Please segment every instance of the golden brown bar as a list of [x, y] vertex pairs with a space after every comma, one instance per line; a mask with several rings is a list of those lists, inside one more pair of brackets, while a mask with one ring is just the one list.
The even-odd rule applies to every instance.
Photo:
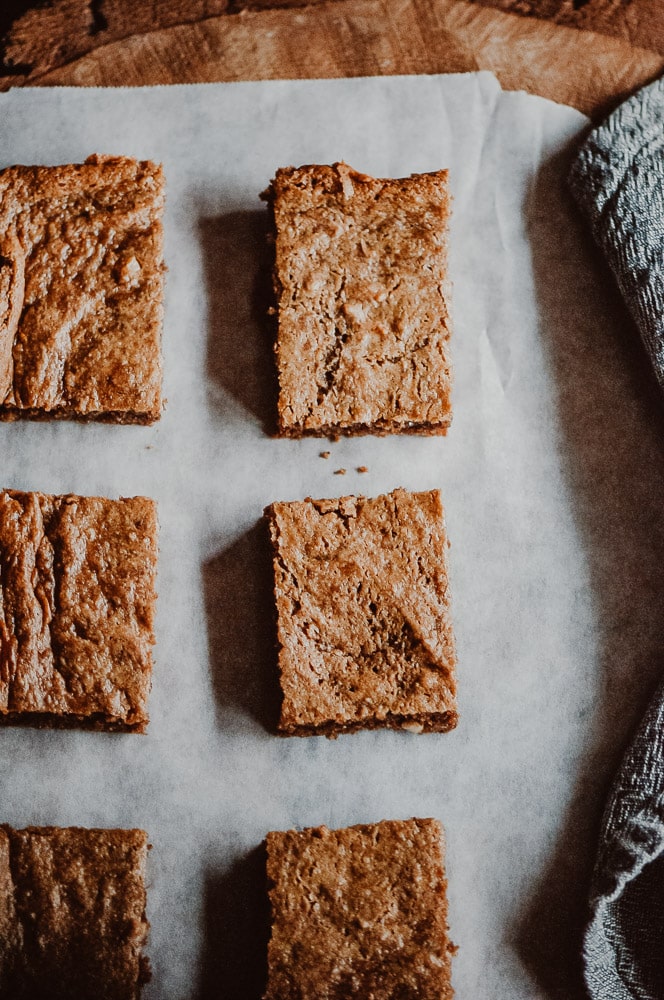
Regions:
[[434, 819], [413, 819], [406, 821], [389, 821], [331, 831], [325, 827], [270, 833], [267, 837], [267, 870], [272, 912], [272, 933], [268, 948], [268, 985], [264, 1000], [346, 1000], [351, 997], [370, 997], [374, 1000], [451, 1000], [451, 954], [454, 947], [448, 938], [446, 887], [442, 825]]
[[274, 220], [276, 251], [274, 275], [278, 329], [275, 348], [279, 382], [278, 429], [282, 436], [408, 433], [444, 434], [451, 420], [450, 325], [447, 302], [447, 233], [449, 202], [447, 170], [400, 179], [374, 179], [340, 164], [280, 169], [263, 197], [268, 200]]
[[148, 845], [144, 830], [37, 827], [17, 830], [5, 825], [0, 826], [0, 996], [19, 1000], [139, 1000], [142, 985], [150, 978], [149, 963], [142, 953], [149, 929], [146, 913], [145, 871]]
[[6, 491], [0, 493], [0, 723], [65, 726], [144, 732], [148, 722], [147, 703], [151, 680], [157, 552], [157, 520], [155, 502], [141, 497], [117, 500], [69, 495], [62, 496]]
[[418, 732], [451, 730], [457, 723], [455, 648], [451, 621], [447, 567], [447, 541], [440, 492], [410, 493], [402, 489], [377, 498], [353, 497], [272, 504], [266, 511], [272, 537], [280, 681], [283, 699], [278, 730], [287, 735], [334, 735], [359, 729], [392, 728]]
[[123, 423], [153, 423], [161, 414], [161, 332], [163, 313], [163, 232], [164, 180], [161, 166], [128, 158], [92, 156], [82, 165], [11, 167], [0, 172], [0, 420], [21, 418], [98, 420]]

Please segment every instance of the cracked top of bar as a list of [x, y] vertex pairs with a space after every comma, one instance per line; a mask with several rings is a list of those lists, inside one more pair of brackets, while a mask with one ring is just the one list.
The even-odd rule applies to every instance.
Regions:
[[279, 169], [264, 197], [270, 204], [274, 220], [276, 251], [274, 274], [278, 328], [275, 348], [279, 382], [278, 427], [281, 436], [407, 433], [444, 434], [451, 420], [450, 328], [447, 287], [448, 174], [446, 170], [398, 179], [375, 179], [340, 163]]
[[163, 234], [164, 180], [161, 166], [128, 158], [91, 156], [85, 163], [59, 166], [14, 166], [0, 171], [0, 419], [35, 418], [67, 418], [125, 423], [153, 423], [161, 414], [161, 333], [163, 313]]
[[155, 503], [143, 497], [116, 500], [68, 495], [61, 496], [0, 491], [0, 723], [28, 723], [38, 725], [80, 725], [99, 729], [144, 731], [148, 721], [147, 702], [151, 681], [157, 551], [157, 524]]
[[396, 1000], [452, 1000], [451, 955], [454, 949], [448, 938], [446, 888], [442, 825], [434, 819], [413, 819], [404, 821], [388, 821], [336, 830], [323, 827], [270, 833], [267, 837], [267, 871], [272, 911], [272, 933], [268, 951], [268, 985], [265, 1000], [346, 1000], [350, 997]]
[[36, 827], [18, 830], [0, 825], [0, 995], [17, 1000], [137, 1000], [143, 984], [149, 979], [149, 961], [141, 954], [147, 937], [145, 873], [148, 846], [146, 832], [139, 830]]
[[266, 510], [272, 536], [280, 681], [283, 698], [279, 729], [285, 735], [334, 735], [346, 731], [384, 727], [420, 732], [451, 730], [457, 723], [455, 648], [451, 619], [447, 566], [447, 540], [439, 491], [411, 493], [401, 489], [373, 499], [349, 496], [338, 499], [275, 503]]

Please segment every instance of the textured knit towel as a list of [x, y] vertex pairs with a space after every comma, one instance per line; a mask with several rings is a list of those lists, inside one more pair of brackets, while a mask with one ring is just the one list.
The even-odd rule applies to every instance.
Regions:
[[[664, 688], [663, 684], [621, 766], [605, 812], [590, 902], [592, 915], [584, 943], [585, 980], [592, 1000], [664, 1000]], [[585, 140], [569, 174], [572, 191], [591, 224], [594, 236], [607, 258], [648, 349], [660, 384], [664, 387], [664, 78], [634, 95]]]
[[592, 1000], [662, 1000], [664, 996], [664, 688], [662, 684], [632, 745], [624, 757], [604, 815], [591, 897], [592, 919], [585, 936], [584, 959], [586, 983]]
[[623, 104], [600, 126], [591, 133], [581, 148], [570, 174], [571, 188], [584, 213], [589, 217], [595, 239], [604, 251], [649, 352], [660, 383], [664, 389], [664, 77], [639, 92]]

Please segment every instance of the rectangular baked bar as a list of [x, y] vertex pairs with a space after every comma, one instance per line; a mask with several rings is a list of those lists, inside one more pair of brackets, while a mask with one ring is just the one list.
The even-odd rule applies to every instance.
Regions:
[[163, 312], [163, 236], [164, 178], [161, 166], [128, 158], [91, 156], [85, 163], [60, 166], [14, 166], [0, 171], [0, 419], [9, 420], [25, 417], [40, 419], [67, 418], [148, 424], [161, 415], [161, 332]]
[[148, 722], [147, 701], [151, 680], [157, 552], [157, 519], [154, 501], [141, 497], [113, 500], [104, 498], [5, 491], [0, 492], [0, 723], [52, 725], [144, 732]]
[[148, 959], [142, 955], [149, 928], [146, 913], [145, 870], [148, 846], [146, 832], [138, 830], [35, 827], [18, 830], [0, 825], [0, 996], [19, 1000], [139, 1000], [142, 986], [150, 977]]
[[275, 256], [274, 279], [278, 328], [275, 347], [279, 385], [278, 430], [282, 436], [408, 433], [445, 434], [451, 419], [450, 324], [447, 301], [447, 236], [450, 205], [447, 170], [396, 179], [376, 179], [353, 170], [346, 163], [280, 168], [265, 195], [274, 218]]
[[372, 499], [350, 496], [335, 499], [275, 503], [266, 509], [272, 539], [277, 617], [278, 662], [283, 700], [278, 728], [283, 735], [334, 735], [355, 730], [385, 727], [419, 732], [451, 730], [457, 723], [455, 647], [451, 622], [447, 565], [447, 541], [440, 492], [411, 493], [401, 489]]
[[268, 948], [268, 986], [263, 1000], [340, 1000], [353, 997], [381, 1000], [451, 1000], [453, 993], [451, 982], [451, 954], [454, 949], [448, 938], [446, 887], [442, 825], [434, 819], [413, 819], [406, 821], [389, 821], [331, 831], [325, 827], [267, 834], [267, 872], [272, 915], [272, 933]]

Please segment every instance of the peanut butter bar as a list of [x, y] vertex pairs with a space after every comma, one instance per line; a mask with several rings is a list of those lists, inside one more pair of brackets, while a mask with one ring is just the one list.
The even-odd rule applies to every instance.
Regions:
[[83, 164], [59, 166], [16, 166], [0, 171], [0, 420], [62, 418], [148, 424], [158, 419], [161, 412], [161, 332], [163, 312], [163, 232], [164, 180], [161, 166], [132, 159], [92, 156]]
[[451, 1000], [451, 954], [454, 948], [448, 937], [446, 887], [443, 856], [443, 831], [440, 823], [432, 819], [413, 819], [406, 821], [389, 821], [331, 831], [325, 827], [267, 834], [267, 870], [272, 912], [272, 933], [268, 948], [268, 984], [264, 1000], [347, 1000], [352, 997], [393, 1000]]
[[19, 830], [0, 825], [0, 996], [17, 1000], [139, 1000], [142, 986], [150, 977], [149, 962], [142, 954], [149, 927], [146, 917], [145, 870], [148, 846], [145, 831], [137, 830], [36, 827]]
[[144, 732], [148, 722], [147, 703], [151, 680], [157, 550], [156, 504], [143, 497], [116, 500], [68, 495], [62, 496], [0, 491], [0, 724], [29, 724], [41, 726], [81, 726], [87, 728]]
[[410, 493], [401, 489], [374, 499], [350, 496], [339, 499], [276, 503], [267, 509], [273, 547], [279, 671], [283, 699], [278, 730], [285, 735], [335, 735], [360, 729], [393, 728], [417, 732], [450, 730], [457, 724], [455, 647], [450, 615], [444, 516], [439, 492]]
[[450, 328], [447, 300], [447, 236], [449, 209], [448, 178], [446, 170], [399, 179], [376, 179], [357, 172], [344, 163], [280, 169], [263, 197], [268, 201], [273, 215], [276, 252], [274, 275], [278, 329], [275, 349], [279, 383], [278, 430], [282, 436], [408, 433], [445, 434], [451, 419]]

